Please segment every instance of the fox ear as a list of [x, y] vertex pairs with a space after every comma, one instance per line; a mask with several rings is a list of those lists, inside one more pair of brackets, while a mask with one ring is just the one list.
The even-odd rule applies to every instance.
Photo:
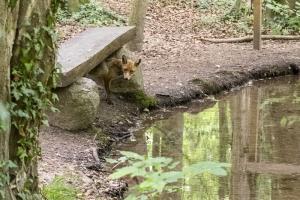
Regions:
[[127, 64], [127, 57], [124, 55], [122, 55], [122, 62], [123, 64]]
[[139, 59], [136, 63], [135, 61], [135, 66], [139, 66], [141, 62], [141, 59]]

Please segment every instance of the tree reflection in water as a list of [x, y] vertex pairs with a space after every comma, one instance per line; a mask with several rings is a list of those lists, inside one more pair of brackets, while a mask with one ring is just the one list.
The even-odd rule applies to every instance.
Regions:
[[182, 191], [173, 194], [163, 195], [161, 199], [211, 200], [218, 199], [247, 200], [257, 199], [262, 200], [268, 199], [279, 200], [287, 199], [291, 200], [300, 198], [300, 79], [296, 77], [287, 77], [274, 80], [259, 82], [255, 84], [221, 98], [215, 104], [199, 113], [192, 112], [176, 113], [168, 119], [155, 122], [145, 133], [137, 133], [138, 142], [129, 147], [124, 146], [123, 150], [134, 151], [141, 154], [147, 154], [151, 156], [163, 156], [170, 157], [181, 162], [177, 169], [202, 161], [214, 161], [227, 162], [232, 164], [229, 175], [221, 178], [208, 174], [197, 177], [187, 175], [182, 184]]

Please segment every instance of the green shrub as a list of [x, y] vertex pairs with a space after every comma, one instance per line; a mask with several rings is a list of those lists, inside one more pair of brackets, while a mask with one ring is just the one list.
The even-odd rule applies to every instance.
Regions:
[[173, 185], [183, 180], [185, 175], [188, 174], [194, 176], [200, 175], [204, 173], [208, 173], [213, 174], [219, 176], [226, 176], [227, 172], [225, 168], [229, 167], [230, 165], [226, 163], [208, 162], [200, 162], [183, 168], [182, 171], [173, 171], [180, 162], [174, 162], [171, 158], [163, 157], [151, 157], [143, 156], [133, 152], [121, 151], [122, 156], [117, 160], [106, 159], [109, 163], [127, 163], [128, 166], [118, 169], [110, 176], [112, 179], [116, 179], [128, 176], [132, 178], [141, 178], [142, 182], [137, 185], [130, 188], [130, 193], [126, 200], [132, 200], [141, 199], [145, 200], [150, 199], [159, 195], [163, 192], [168, 192], [170, 193], [182, 189]]
[[[296, 5], [295, 9], [291, 9], [287, 4], [282, 4], [277, 2], [273, 0], [266, 0], [265, 3], [264, 9], [267, 14], [272, 15], [270, 16], [265, 17], [265, 25], [272, 30], [273, 33], [278, 34], [282, 33], [286, 34], [293, 33], [299, 33], [300, 31], [300, 3], [296, 1]], [[269, 12], [266, 11], [269, 9]]]
[[42, 188], [42, 193], [44, 197], [48, 200], [76, 200], [77, 198], [77, 191], [73, 186], [66, 184], [66, 183], [63, 177], [55, 177], [53, 181], [49, 184]]
[[111, 11], [109, 11], [105, 9], [99, 4], [94, 1], [91, 1], [91, 2], [84, 4], [81, 5], [78, 11], [78, 12], [71, 13], [66, 9], [59, 9], [57, 16], [58, 22], [63, 23], [72, 22], [76, 22], [85, 25], [92, 25], [101, 26], [116, 25], [116, 26], [125, 24], [126, 20], [122, 18], [122, 17]]
[[[253, 12], [249, 3], [248, 5], [245, 1], [241, 1], [239, 6], [236, 6], [236, 0], [213, 0], [209, 1], [203, 0], [198, 0], [198, 5], [199, 11], [202, 16], [199, 25], [210, 29], [214, 32], [218, 32], [222, 30], [232, 37], [236, 35], [245, 35], [252, 34], [253, 24]], [[292, 9], [286, 4], [279, 3], [275, 0], [266, 0], [263, 4], [264, 34], [298, 34], [300, 31], [300, 3], [296, 2], [295, 9]]]

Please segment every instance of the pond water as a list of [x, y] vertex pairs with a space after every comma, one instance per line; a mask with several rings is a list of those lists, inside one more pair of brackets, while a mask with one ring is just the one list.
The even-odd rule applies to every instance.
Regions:
[[122, 150], [134, 151], [140, 154], [147, 154], [154, 157], [159, 156], [170, 157], [182, 163], [177, 167], [178, 171], [183, 167], [202, 161], [215, 161], [231, 163], [228, 176], [224, 177], [218, 177], [208, 174], [198, 177], [186, 176], [181, 184], [182, 191], [164, 196], [160, 199], [187, 200], [212, 200], [219, 199], [250, 200], [254, 199], [261, 200], [287, 200], [300, 199], [300, 77], [286, 77], [267, 81], [259, 81], [250, 86], [218, 98], [216, 102], [206, 108], [192, 108], [185, 112], [177, 112], [167, 119], [156, 121], [145, 131], [136, 135], [137, 142], [122, 145]]

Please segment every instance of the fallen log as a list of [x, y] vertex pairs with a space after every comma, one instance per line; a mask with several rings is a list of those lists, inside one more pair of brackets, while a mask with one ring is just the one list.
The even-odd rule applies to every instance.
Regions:
[[[199, 38], [200, 40], [213, 43], [237, 43], [250, 42], [253, 40], [253, 36], [244, 36], [246, 37], [234, 38], [219, 39], [209, 38]], [[262, 35], [262, 39], [267, 40], [300, 40], [300, 35], [294, 35], [296, 36], [290, 35]]]

